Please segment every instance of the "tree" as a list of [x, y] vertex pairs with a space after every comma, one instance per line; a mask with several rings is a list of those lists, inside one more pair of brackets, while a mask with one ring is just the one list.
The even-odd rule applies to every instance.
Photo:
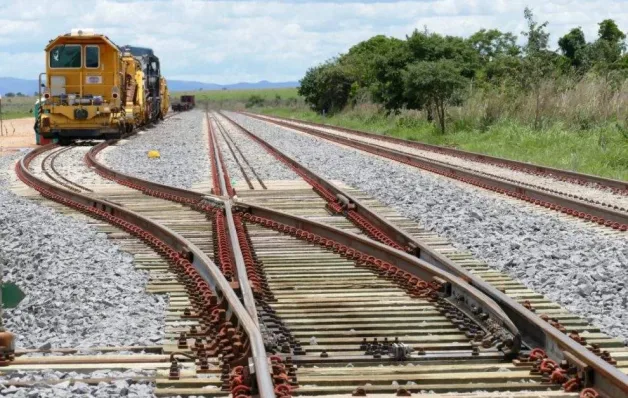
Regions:
[[585, 67], [588, 62], [587, 45], [584, 33], [580, 27], [573, 29], [558, 40], [558, 45], [563, 55], [569, 59], [571, 66], [578, 69]]
[[396, 112], [405, 105], [404, 88], [403, 76], [402, 72], [407, 65], [411, 60], [411, 56], [406, 41], [399, 40], [391, 43], [391, 47], [387, 54], [379, 56], [375, 59], [374, 66], [376, 82], [373, 85], [372, 91], [374, 100], [384, 105], [385, 109], [389, 112]]
[[350, 48], [347, 54], [340, 57], [339, 61], [345, 68], [359, 88], [366, 88], [372, 86], [376, 81], [376, 65], [378, 58], [386, 58], [397, 48], [402, 41], [400, 39], [389, 37], [382, 35], [377, 35]]
[[548, 22], [538, 24], [535, 20], [531, 8], [525, 7], [524, 14], [528, 28], [528, 30], [521, 33], [529, 40], [524, 47], [525, 55], [522, 65], [521, 75], [523, 87], [533, 91], [535, 98], [535, 112], [534, 129], [540, 128], [541, 90], [541, 85], [546, 78], [554, 71], [553, 60], [555, 54], [548, 50], [549, 34], [546, 30]]
[[626, 48], [625, 43], [626, 36], [617, 26], [613, 20], [608, 19], [599, 23], [598, 38], [593, 45], [593, 53], [595, 57], [597, 70], [608, 78], [610, 72], [622, 67], [621, 58]]
[[337, 59], [309, 69], [304, 77], [300, 82], [300, 86], [298, 92], [313, 109], [319, 112], [335, 113], [341, 110], [346, 106], [353, 81], [349, 75], [338, 62]]
[[527, 31], [522, 32], [523, 35], [528, 38], [527, 44], [524, 48], [526, 53], [528, 56], [533, 55], [546, 51], [548, 47], [549, 35], [545, 30], [548, 24], [547, 21], [539, 25], [535, 20], [532, 10], [527, 7], [524, 10], [524, 15], [528, 27]]
[[16, 96], [15, 93], [11, 92], [9, 92], [5, 94], [5, 97], [10, 98], [12, 98]]
[[604, 79], [606, 83], [606, 90], [604, 90], [603, 102], [608, 105], [604, 107], [604, 118], [608, 118], [610, 110], [609, 102], [620, 85], [621, 80], [623, 80], [624, 69], [628, 66], [622, 56], [625, 50], [625, 41], [626, 35], [621, 31], [613, 20], [609, 19], [599, 22], [598, 38], [592, 46], [592, 52], [595, 62], [594, 68]]
[[452, 60], [441, 59], [437, 61], [427, 61], [417, 62], [409, 65], [403, 75], [405, 87], [405, 96], [415, 103], [424, 105], [433, 109], [440, 127], [441, 132], [445, 133], [445, 123], [446, 109], [455, 93], [464, 87], [466, 83], [466, 79], [461, 75], [461, 71]]
[[476, 71], [479, 67], [479, 54], [473, 47], [470, 42], [460, 37], [450, 36], [442, 36], [438, 34], [425, 31], [421, 32], [415, 30], [407, 39], [408, 50], [410, 51], [412, 62], [423, 61], [436, 61], [442, 59], [454, 60], [459, 67], [462, 75], [469, 78], [474, 77]]
[[606, 19], [598, 24], [599, 25], [598, 34], [600, 40], [604, 40], [609, 42], [616, 43], [623, 42], [626, 36], [618, 27], [614, 20], [610, 19]]
[[246, 104], [245, 105], [246, 108], [259, 107], [264, 106], [265, 103], [264, 98], [257, 94], [255, 94], [250, 96]]
[[520, 52], [520, 48], [516, 43], [517, 37], [510, 32], [504, 33], [496, 29], [486, 30], [487, 29], [482, 29], [469, 37], [468, 41], [471, 45], [478, 53], [483, 63], [486, 63], [491, 61], [497, 57], [506, 55], [511, 56], [517, 56]]

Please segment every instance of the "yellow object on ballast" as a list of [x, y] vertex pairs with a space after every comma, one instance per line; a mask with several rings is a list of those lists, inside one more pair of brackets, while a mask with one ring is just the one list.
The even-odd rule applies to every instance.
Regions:
[[152, 159], [153, 158], [160, 158], [160, 154], [159, 151], [153, 150], [152, 150], [148, 152], [148, 157]]

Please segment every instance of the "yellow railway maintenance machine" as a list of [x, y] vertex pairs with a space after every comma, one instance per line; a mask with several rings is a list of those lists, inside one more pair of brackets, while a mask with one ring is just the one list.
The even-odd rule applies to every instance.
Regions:
[[[35, 106], [35, 131], [38, 144], [43, 145], [55, 140], [64, 145], [75, 139], [85, 139], [96, 138], [103, 139], [118, 138], [130, 132], [136, 127], [163, 117], [167, 110], [161, 107], [161, 92], [167, 92], [165, 81], [159, 74], [159, 61], [154, 56], [148, 61], [140, 56], [135, 56], [126, 49], [120, 48], [105, 36], [86, 29], [73, 29], [71, 33], [60, 36], [50, 41], [45, 49], [46, 63], [46, 72], [39, 75], [40, 97]], [[144, 70], [154, 65], [156, 59], [157, 77], [153, 67], [151, 78], [146, 80]], [[164, 86], [157, 90], [149, 90], [149, 85], [155, 83], [155, 78], [158, 86]]]

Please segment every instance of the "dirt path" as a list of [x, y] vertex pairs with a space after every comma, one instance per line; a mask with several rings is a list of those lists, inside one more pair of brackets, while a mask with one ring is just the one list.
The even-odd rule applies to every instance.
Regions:
[[0, 136], [0, 155], [17, 151], [21, 148], [26, 148], [35, 147], [35, 134], [33, 129], [34, 121], [33, 117], [7, 120], [3, 120], [2, 125], [3, 127]]

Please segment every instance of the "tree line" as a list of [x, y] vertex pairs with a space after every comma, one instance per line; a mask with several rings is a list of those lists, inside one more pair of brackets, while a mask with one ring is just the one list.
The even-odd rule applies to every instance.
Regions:
[[625, 41], [626, 36], [612, 19], [601, 20], [595, 41], [587, 41], [581, 27], [574, 28], [558, 40], [558, 49], [554, 52], [549, 45], [548, 22], [538, 23], [531, 10], [527, 7], [524, 12], [527, 28], [522, 33], [526, 43], [519, 45], [517, 35], [495, 29], [482, 29], [466, 38], [416, 30], [402, 39], [378, 35], [351, 47], [347, 52], [308, 70], [300, 82], [299, 93], [312, 108], [318, 112], [333, 113], [362, 102], [373, 102], [379, 104], [389, 113], [397, 113], [404, 108], [424, 111], [428, 120], [436, 123], [442, 132], [446, 131], [447, 107], [462, 105], [474, 91], [525, 93], [534, 99], [534, 128], [540, 127], [543, 83], [550, 79], [568, 77], [572, 85], [588, 76], [594, 75], [602, 80], [608, 88], [608, 99], [619, 88], [628, 75], [628, 58]]

